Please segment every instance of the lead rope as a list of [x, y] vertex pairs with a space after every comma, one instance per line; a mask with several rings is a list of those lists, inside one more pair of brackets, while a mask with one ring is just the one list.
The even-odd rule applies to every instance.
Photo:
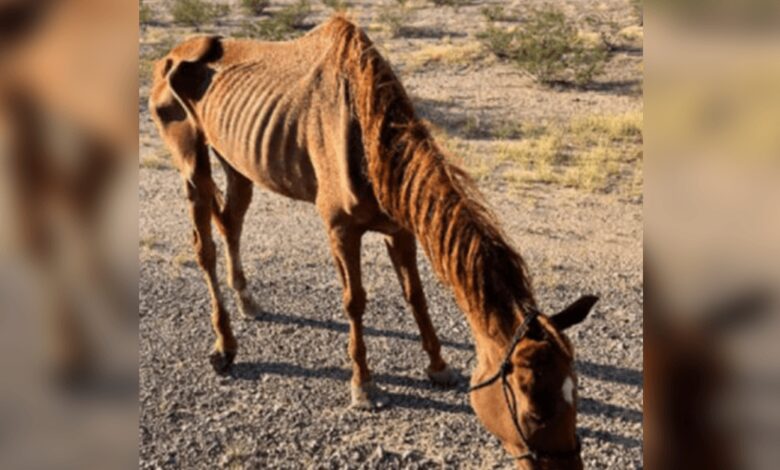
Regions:
[[513, 336], [512, 341], [503, 359], [498, 371], [493, 375], [487, 379], [475, 385], [469, 387], [468, 394], [493, 384], [499, 379], [501, 379], [502, 390], [507, 407], [510, 412], [513, 424], [521, 441], [526, 448], [526, 452], [513, 458], [517, 460], [529, 459], [537, 460], [538, 456], [531, 448], [523, 431], [517, 415], [517, 406], [516, 397], [512, 388], [508, 381], [508, 374], [511, 369], [511, 357], [518, 344], [527, 334], [529, 330], [531, 322], [535, 320], [539, 314], [539, 310], [530, 307], [522, 323]]
[[531, 324], [541, 313], [535, 308], [527, 307], [527, 313], [523, 322], [518, 328], [513, 336], [511, 343], [503, 359], [498, 371], [487, 379], [469, 388], [467, 393], [470, 393], [491, 385], [501, 378], [502, 392], [508, 409], [511, 415], [513, 424], [523, 445], [527, 450], [522, 454], [513, 458], [517, 460], [529, 459], [533, 461], [541, 459], [567, 459], [575, 457], [579, 454], [581, 447], [580, 437], [576, 436], [576, 445], [573, 450], [561, 452], [543, 452], [533, 450], [529, 444], [520, 424], [517, 412], [517, 402], [514, 390], [508, 380], [508, 375], [511, 370], [511, 357], [518, 344], [528, 333]]

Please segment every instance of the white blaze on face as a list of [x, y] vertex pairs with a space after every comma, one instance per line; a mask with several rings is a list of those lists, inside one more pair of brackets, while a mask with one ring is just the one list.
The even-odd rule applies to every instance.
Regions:
[[568, 375], [563, 383], [562, 390], [562, 395], [564, 399], [569, 405], [573, 406], [574, 398], [574, 380]]

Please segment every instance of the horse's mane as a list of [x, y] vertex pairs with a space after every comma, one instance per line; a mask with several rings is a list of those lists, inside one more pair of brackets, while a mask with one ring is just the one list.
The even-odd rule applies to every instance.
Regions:
[[390, 66], [360, 29], [342, 17], [337, 16], [330, 21], [335, 46], [332, 50], [343, 74], [349, 83], [350, 98], [361, 128], [366, 157], [366, 172], [380, 206], [395, 221], [415, 234], [439, 277], [453, 287], [457, 301], [468, 313], [483, 312], [489, 316], [496, 315], [506, 328], [511, 328], [517, 317], [517, 311], [535, 303], [524, 261], [508, 242], [470, 177], [460, 168], [452, 163], [433, 139], [428, 129], [415, 114], [411, 101]]

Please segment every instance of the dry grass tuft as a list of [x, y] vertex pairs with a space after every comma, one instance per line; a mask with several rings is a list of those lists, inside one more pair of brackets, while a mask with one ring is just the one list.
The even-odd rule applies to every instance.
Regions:
[[588, 144], [592, 144], [607, 139], [616, 142], [630, 142], [641, 141], [642, 137], [642, 127], [643, 117], [640, 112], [632, 112], [627, 114], [617, 115], [595, 115], [578, 118], [572, 121], [569, 127], [571, 132], [579, 139]]
[[156, 170], [164, 170], [171, 169], [172, 167], [169, 161], [161, 155], [161, 152], [152, 152], [146, 154], [141, 157], [139, 164], [141, 168]]
[[546, 126], [517, 123], [503, 123], [501, 129], [494, 130], [493, 134], [499, 136], [499, 140], [492, 144], [492, 151], [477, 164], [474, 157], [468, 156], [462, 158], [470, 166], [478, 166], [482, 173], [495, 173], [511, 184], [522, 184], [530, 182], [555, 184], [596, 192], [622, 193], [637, 197], [642, 191], [642, 116], [639, 111], [625, 114], [577, 117], [566, 123]]
[[479, 59], [483, 51], [483, 46], [478, 42], [468, 42], [468, 43], [456, 45], [450, 44], [438, 44], [424, 47], [411, 53], [408, 58], [408, 66], [411, 71], [415, 71], [432, 64], [455, 65], [474, 63]]

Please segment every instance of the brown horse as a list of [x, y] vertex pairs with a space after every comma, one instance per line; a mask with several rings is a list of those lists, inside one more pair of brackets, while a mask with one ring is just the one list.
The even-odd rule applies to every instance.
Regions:
[[[275, 43], [197, 37], [179, 45], [157, 64], [149, 109], [184, 178], [194, 226], [194, 243], [199, 263], [205, 273], [212, 301], [212, 322], [217, 338], [211, 361], [218, 372], [228, 369], [238, 350], [219, 291], [215, 267], [215, 248], [210, 229], [212, 219], [226, 240], [229, 281], [245, 313], [254, 308], [239, 261], [239, 242], [242, 224], [254, 183], [289, 197], [314, 203], [323, 219], [343, 288], [343, 300], [350, 327], [349, 352], [353, 366], [352, 405], [371, 408], [382, 405], [380, 390], [372, 383], [363, 338], [363, 320], [366, 298], [360, 279], [360, 239], [367, 230], [385, 234], [387, 249], [421, 333], [423, 347], [431, 360], [426, 372], [434, 383], [453, 384], [457, 378], [440, 355], [440, 344], [429, 316], [416, 264], [416, 245], [419, 241], [441, 280], [452, 287], [474, 333], [478, 360], [471, 382], [483, 382], [471, 392], [472, 406], [488, 430], [497, 435], [522, 468], [582, 468], [576, 434], [576, 387], [572, 347], [560, 330], [585, 319], [596, 298], [586, 297], [552, 318], [538, 313], [524, 262], [508, 242], [465, 173], [452, 164], [414, 113], [412, 103], [390, 67], [359, 28], [338, 15], [298, 40]], [[213, 150], [227, 172], [227, 193], [223, 200], [210, 175], [209, 148]]]

